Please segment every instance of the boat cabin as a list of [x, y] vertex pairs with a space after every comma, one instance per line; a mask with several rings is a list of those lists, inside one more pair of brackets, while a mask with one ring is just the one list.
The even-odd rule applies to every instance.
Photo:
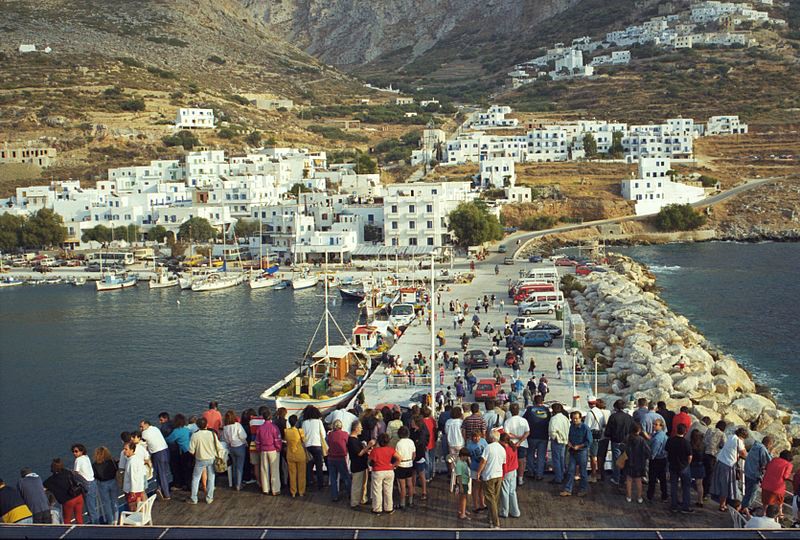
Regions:
[[405, 304], [417, 304], [418, 300], [417, 289], [412, 287], [405, 287], [399, 289], [399, 298], [398, 303]]
[[356, 347], [366, 350], [371, 350], [378, 347], [378, 328], [370, 325], [357, 325], [353, 331], [353, 341]]

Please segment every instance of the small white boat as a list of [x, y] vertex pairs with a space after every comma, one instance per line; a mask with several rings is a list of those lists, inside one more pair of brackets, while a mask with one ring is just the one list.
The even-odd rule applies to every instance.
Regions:
[[319, 277], [315, 276], [304, 275], [296, 278], [292, 278], [291, 285], [294, 290], [299, 290], [314, 287], [318, 284], [318, 278]]
[[274, 290], [283, 290], [287, 288], [288, 286], [286, 281], [281, 281], [276, 285], [274, 286]]
[[155, 289], [166, 288], [178, 285], [179, 279], [174, 274], [170, 274], [168, 270], [164, 268], [160, 268], [153, 278], [149, 282], [149, 289]]
[[0, 287], [10, 287], [24, 284], [25, 281], [12, 277], [8, 276], [0, 280]]
[[86, 284], [87, 280], [85, 277], [74, 277], [70, 284], [74, 286], [82, 286]]
[[62, 282], [62, 278], [57, 276], [53, 276], [51, 277], [45, 278], [45, 283], [53, 285], [54, 284], [58, 284]]
[[251, 279], [248, 283], [251, 289], [260, 289], [274, 287], [283, 282], [278, 278], [266, 275], [260, 275]]
[[127, 275], [118, 275], [110, 274], [95, 282], [96, 290], [100, 292], [105, 291], [118, 290], [131, 287], [136, 286], [139, 277], [135, 274]]
[[219, 290], [236, 286], [242, 282], [242, 276], [218, 272], [216, 273], [210, 274], [204, 279], [192, 283], [191, 288], [192, 292], [201, 292]]

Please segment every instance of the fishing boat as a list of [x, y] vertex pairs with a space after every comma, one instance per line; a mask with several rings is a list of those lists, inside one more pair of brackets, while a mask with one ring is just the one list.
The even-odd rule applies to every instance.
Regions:
[[105, 291], [118, 290], [131, 287], [136, 286], [138, 278], [136, 274], [108, 274], [96, 282], [95, 281], [96, 290], [100, 292]]
[[259, 218], [259, 269], [260, 273], [249, 280], [248, 284], [251, 289], [261, 289], [274, 287], [282, 281], [276, 277], [279, 269], [278, 265], [274, 265], [270, 266], [269, 261], [269, 254], [267, 254], [266, 263], [267, 268], [263, 269], [264, 254], [263, 253], [263, 222]]
[[9, 276], [4, 276], [0, 281], [0, 287], [10, 287], [24, 284], [25, 281]]
[[75, 277], [71, 280], [70, 284], [74, 286], [82, 286], [86, 284], [87, 280], [85, 277]]
[[205, 278], [201, 280], [193, 282], [190, 289], [194, 292], [202, 292], [218, 290], [233, 287], [240, 284], [243, 280], [241, 275], [220, 272], [210, 274]]
[[158, 269], [155, 275], [149, 280], [149, 289], [156, 289], [172, 287], [178, 285], [180, 279], [175, 275], [170, 273], [167, 269], [162, 267]]
[[50, 276], [52, 277], [45, 278], [45, 283], [51, 285], [58, 284], [62, 283], [62, 278], [58, 276]]
[[339, 289], [340, 294], [343, 300], [352, 301], [360, 301], [364, 300], [366, 296], [366, 292], [362, 286], [340, 286]]
[[288, 286], [287, 282], [285, 281], [281, 281], [276, 285], [274, 286], [274, 290], [283, 290], [287, 288]]
[[303, 274], [298, 277], [293, 277], [291, 281], [291, 285], [294, 290], [299, 290], [314, 287], [318, 284], [318, 276], [314, 275]]
[[[323, 316], [312, 337], [300, 366], [262, 393], [261, 396], [273, 410], [282, 407], [286, 408], [289, 414], [299, 414], [307, 405], [314, 405], [324, 415], [342, 403], [349, 402], [358, 392], [369, 374], [371, 359], [365, 351], [354, 347], [342, 331], [328, 309], [328, 284], [326, 279], [325, 287]], [[313, 355], [308, 355], [323, 321], [325, 329], [325, 346]], [[345, 341], [344, 345], [331, 345], [329, 338], [329, 324], [331, 320]]]

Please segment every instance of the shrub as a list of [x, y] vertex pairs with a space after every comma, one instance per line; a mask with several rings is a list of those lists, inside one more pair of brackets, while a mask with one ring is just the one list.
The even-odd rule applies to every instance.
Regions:
[[196, 135], [187, 130], [182, 130], [174, 134], [163, 138], [162, 141], [167, 147], [180, 146], [187, 150], [191, 150], [194, 146], [198, 146], [200, 142]]
[[700, 175], [699, 180], [705, 188], [715, 187], [719, 181], [715, 178], [710, 176], [704, 175]]
[[132, 98], [120, 102], [119, 105], [120, 109], [124, 111], [145, 111], [145, 102], [143, 98]]
[[133, 58], [129, 57], [122, 57], [118, 59], [123, 65], [131, 67], [143, 68], [145, 67], [143, 63]]
[[555, 217], [544, 215], [537, 216], [532, 216], [527, 218], [522, 221], [521, 226], [522, 229], [534, 231], [551, 228], [555, 225], [557, 221]]
[[152, 36], [146, 38], [146, 40], [151, 42], [173, 46], [180, 47], [188, 47], [189, 43], [174, 37]]
[[227, 139], [232, 139], [236, 137], [238, 135], [237, 132], [230, 128], [222, 128], [217, 131], [217, 135], [222, 138]]
[[671, 204], [661, 209], [655, 218], [655, 224], [658, 230], [668, 232], [693, 230], [705, 224], [707, 220], [706, 216], [696, 211], [688, 204]]
[[256, 147], [260, 146], [262, 135], [259, 131], [255, 130], [246, 135], [245, 142], [252, 147]]
[[103, 92], [104, 97], [109, 98], [114, 98], [119, 97], [123, 95], [122, 89], [118, 86], [113, 86], [113, 87], [105, 89]]
[[584, 284], [580, 282], [576, 276], [572, 274], [567, 274], [562, 277], [560, 287], [565, 297], [571, 296], [571, 292], [576, 290], [583, 293], [586, 288]]
[[173, 72], [156, 67], [152, 66], [148, 66], [147, 71], [162, 78], [169, 79], [175, 79], [176, 75]]
[[241, 105], [250, 105], [250, 101], [245, 97], [237, 94], [232, 94], [228, 96], [228, 99], [237, 103]]
[[213, 63], [215, 63], [219, 65], [224, 65], [226, 62], [226, 60], [216, 55], [212, 55], [207, 58], [207, 60]]

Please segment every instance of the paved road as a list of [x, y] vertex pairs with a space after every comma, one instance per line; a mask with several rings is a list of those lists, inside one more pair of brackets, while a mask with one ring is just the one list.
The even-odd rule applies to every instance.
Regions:
[[[508, 236], [501, 244], [506, 246], [509, 255], [514, 255], [530, 240], [551, 234], [567, 232], [601, 225], [614, 224], [629, 221], [639, 221], [651, 218], [657, 214], [633, 215], [585, 222], [578, 224], [573, 224], [532, 232], [519, 232]], [[697, 208], [712, 206], [740, 193], [751, 190], [767, 183], [786, 178], [785, 175], [765, 178], [748, 180], [743, 184], [711, 196], [691, 205]], [[519, 246], [515, 245], [519, 239]], [[497, 254], [494, 258], [500, 258]]]

